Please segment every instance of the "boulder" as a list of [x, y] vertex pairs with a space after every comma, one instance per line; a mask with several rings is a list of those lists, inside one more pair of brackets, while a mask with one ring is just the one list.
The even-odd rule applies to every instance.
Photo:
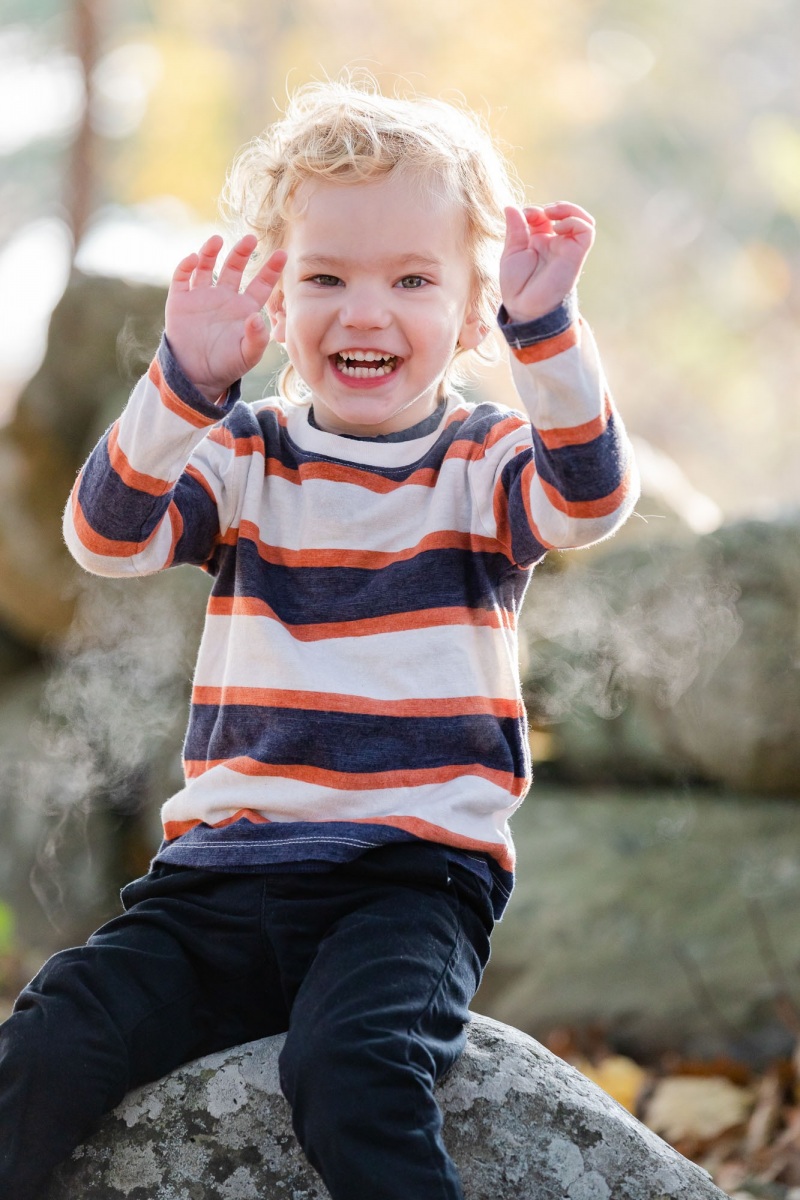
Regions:
[[[445, 1139], [462, 1174], [467, 1200], [690, 1200], [722, 1200], [724, 1195], [701, 1168], [686, 1160], [588, 1080], [524, 1034], [483, 1017], [473, 1017], [466, 1053], [437, 1089], [445, 1118]], [[199, 1060], [131, 1094], [57, 1173], [41, 1200], [322, 1200], [328, 1193], [299, 1150], [290, 1126], [289, 1109], [279, 1090], [277, 1058], [284, 1038], [280, 1035]]]
[[796, 964], [800, 963], [800, 805], [790, 799], [717, 794], [707, 789], [555, 788], [534, 780], [533, 790], [511, 823], [517, 850], [517, 882], [507, 913], [492, 934], [492, 955], [475, 1003], [477, 1009], [549, 1043], [552, 1031], [565, 1028], [590, 1041], [599, 1030], [618, 1051], [649, 1062], [670, 1050], [696, 1060], [730, 1056], [759, 1069], [775, 1058], [791, 1055], [797, 1032], [784, 1019]]
[[588, 553], [556, 557], [550, 567], [533, 578], [522, 619], [527, 655], [524, 684], [532, 723], [552, 731], [551, 756], [560, 778], [577, 782], [677, 783], [709, 782], [756, 794], [800, 795], [800, 515], [770, 521], [746, 520], [722, 526], [712, 533], [663, 540], [655, 532], [649, 540], [598, 546]]
[[163, 318], [165, 289], [75, 273], [52, 315], [45, 358], [39, 370], [21, 393], [13, 419], [0, 432], [0, 624], [25, 644], [38, 649], [68, 629], [73, 613], [77, 569], [67, 554], [61, 536], [61, 515], [77, 471], [97, 438], [121, 411], [131, 386], [157, 345]]

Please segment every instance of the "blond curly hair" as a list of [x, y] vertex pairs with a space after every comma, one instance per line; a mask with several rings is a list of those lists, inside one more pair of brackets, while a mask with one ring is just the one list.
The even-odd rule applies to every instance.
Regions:
[[[499, 302], [497, 267], [505, 232], [504, 206], [522, 203], [522, 191], [514, 171], [479, 118], [465, 107], [419, 95], [390, 96], [382, 94], [371, 76], [305, 84], [293, 93], [282, 117], [244, 147], [232, 165], [223, 195], [223, 207], [240, 232], [253, 232], [259, 241], [251, 265], [253, 270], [283, 243], [297, 189], [310, 179], [345, 184], [373, 181], [394, 171], [432, 183], [438, 195], [457, 203], [465, 214], [467, 251], [473, 261], [476, 310], [481, 321], [491, 329]], [[490, 350], [473, 351], [456, 350], [444, 383], [463, 382], [469, 374], [470, 356], [492, 357]], [[281, 392], [295, 401], [305, 394], [290, 363], [280, 379]]]

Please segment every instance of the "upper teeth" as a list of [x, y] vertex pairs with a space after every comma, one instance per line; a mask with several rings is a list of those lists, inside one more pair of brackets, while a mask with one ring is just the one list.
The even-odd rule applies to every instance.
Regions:
[[370, 350], [358, 350], [354, 349], [341, 352], [337, 355], [337, 367], [340, 372], [348, 376], [359, 378], [376, 378], [391, 374], [397, 366], [397, 356]]
[[339, 357], [343, 359], [368, 362], [391, 360], [394, 356], [386, 353], [369, 350], [347, 350], [339, 353]]

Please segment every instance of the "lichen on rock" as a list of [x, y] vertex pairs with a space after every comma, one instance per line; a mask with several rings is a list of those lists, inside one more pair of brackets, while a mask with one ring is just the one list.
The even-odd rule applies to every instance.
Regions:
[[[685, 1159], [589, 1081], [524, 1033], [477, 1015], [471, 1021], [466, 1052], [437, 1089], [445, 1120], [445, 1139], [461, 1173], [467, 1200], [636, 1200], [722, 1200], [723, 1194], [699, 1167]], [[278, 1087], [278, 1057], [284, 1037], [278, 1036], [203, 1058], [133, 1093], [102, 1123], [95, 1135], [58, 1170], [41, 1200], [256, 1200], [327, 1200], [327, 1191], [300, 1151], [291, 1129], [289, 1109]]]

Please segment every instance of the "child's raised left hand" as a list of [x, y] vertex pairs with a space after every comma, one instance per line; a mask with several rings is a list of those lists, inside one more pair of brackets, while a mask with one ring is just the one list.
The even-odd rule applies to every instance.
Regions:
[[574, 204], [563, 202], [522, 209], [506, 207], [507, 234], [500, 265], [500, 282], [503, 302], [511, 321], [530, 321], [546, 315], [561, 304], [574, 287], [594, 239], [594, 220], [586, 211]]

